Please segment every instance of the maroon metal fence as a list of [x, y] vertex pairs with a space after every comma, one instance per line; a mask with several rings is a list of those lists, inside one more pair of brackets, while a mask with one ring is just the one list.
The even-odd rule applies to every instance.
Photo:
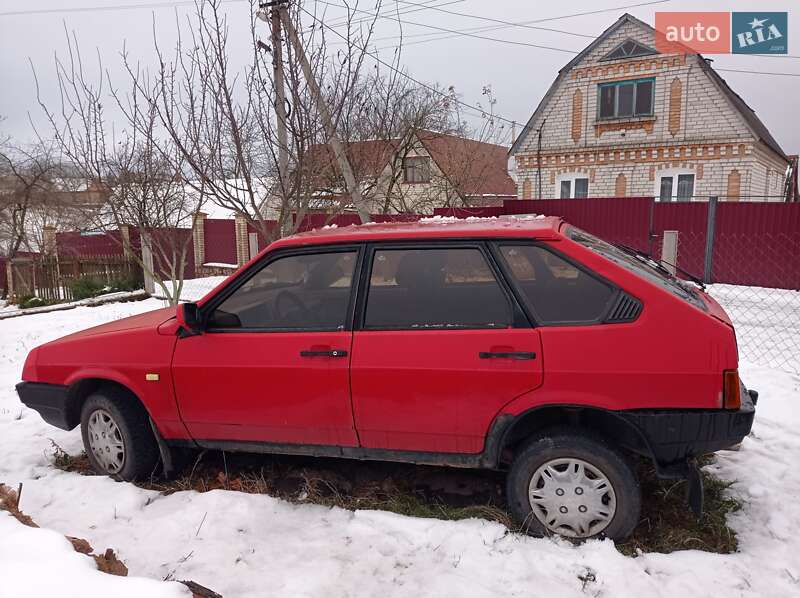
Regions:
[[237, 264], [235, 224], [235, 220], [211, 219], [206, 219], [204, 225], [205, 249], [205, 263], [214, 263]]
[[[800, 290], [800, 203], [718, 202], [712, 210], [709, 202], [657, 202], [647, 197], [629, 198], [556, 199], [550, 200], [505, 200], [502, 206], [466, 208], [440, 208], [433, 211], [435, 215], [464, 218], [522, 214], [539, 214], [562, 217], [570, 223], [614, 243], [623, 243], [660, 258], [663, 231], [678, 231], [678, 267], [711, 282]], [[105, 234], [59, 233], [57, 239], [59, 255], [122, 255], [121, 237], [117, 231]], [[237, 264], [235, 220], [206, 219], [205, 224], [205, 263]], [[346, 226], [361, 222], [355, 213], [332, 214], [315, 213], [305, 215], [297, 228], [302, 232], [329, 225]], [[424, 216], [417, 214], [372, 215], [374, 222], [416, 221]], [[194, 253], [189, 242], [187, 278], [195, 275]], [[131, 246], [139, 249], [138, 230], [130, 228]], [[258, 235], [258, 250], [266, 246], [267, 240]], [[187, 229], [178, 229], [182, 238], [192, 233]], [[709, 242], [708, 230], [714, 235]], [[248, 233], [257, 232], [251, 226]]]
[[759, 202], [721, 202], [717, 206], [715, 234], [713, 247], [711, 279], [716, 282], [788, 289], [800, 289], [800, 203], [781, 203], [767, 204]]

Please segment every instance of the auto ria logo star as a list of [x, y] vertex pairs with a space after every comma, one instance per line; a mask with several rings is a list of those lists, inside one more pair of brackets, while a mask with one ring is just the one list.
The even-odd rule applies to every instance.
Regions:
[[758, 28], [763, 27], [764, 23], [770, 19], [762, 19], [760, 20], [754, 17], [752, 21], [748, 23], [751, 27], [751, 29], [755, 29]]

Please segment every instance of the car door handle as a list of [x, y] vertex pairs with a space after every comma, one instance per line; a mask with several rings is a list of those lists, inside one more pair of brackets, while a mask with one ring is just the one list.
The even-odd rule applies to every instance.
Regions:
[[346, 357], [348, 354], [347, 350], [336, 349], [332, 350], [310, 350], [300, 351], [300, 357]]
[[479, 357], [482, 359], [503, 359], [526, 360], [531, 360], [536, 358], [536, 352], [479, 352]]

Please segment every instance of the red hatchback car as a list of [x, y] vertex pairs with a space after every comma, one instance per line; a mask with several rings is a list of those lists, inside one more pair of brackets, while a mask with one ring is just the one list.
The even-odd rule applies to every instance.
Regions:
[[693, 458], [738, 444], [751, 428], [757, 394], [739, 383], [735, 332], [724, 310], [702, 290], [677, 279], [649, 259], [607, 243], [556, 218], [528, 217], [391, 224], [326, 229], [278, 240], [196, 304], [186, 304], [112, 322], [40, 346], [29, 353], [18, 389], [21, 400], [53, 425], [69, 430], [80, 424], [88, 456], [96, 470], [126, 481], [151, 474], [160, 458], [167, 473], [172, 467], [174, 449], [185, 447], [356, 458], [507, 470], [507, 501], [512, 514], [528, 532], [582, 538], [602, 536], [620, 539], [631, 533], [638, 521], [641, 497], [633, 457], [649, 458], [661, 477], [690, 479], [689, 503], [699, 512], [703, 490]]

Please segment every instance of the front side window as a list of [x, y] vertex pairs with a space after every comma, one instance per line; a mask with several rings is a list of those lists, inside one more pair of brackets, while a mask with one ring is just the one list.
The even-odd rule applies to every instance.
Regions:
[[602, 119], [621, 118], [639, 116], [653, 116], [653, 108], [654, 79], [642, 79], [638, 80], [598, 84], [598, 117]]
[[509, 302], [481, 251], [475, 248], [379, 249], [374, 252], [363, 326], [367, 329], [434, 329], [505, 328], [511, 325], [512, 317]]
[[500, 252], [512, 276], [522, 293], [526, 302], [540, 324], [575, 324], [595, 322], [605, 315], [615, 291], [613, 288], [544, 247], [532, 245], [501, 245]]
[[278, 258], [259, 271], [221, 303], [209, 317], [208, 329], [309, 330], [339, 330], [344, 328], [350, 299], [353, 276], [357, 255], [356, 251], [295, 255]]
[[430, 182], [430, 159], [427, 157], [407, 157], [403, 159], [404, 183], [425, 183]]

